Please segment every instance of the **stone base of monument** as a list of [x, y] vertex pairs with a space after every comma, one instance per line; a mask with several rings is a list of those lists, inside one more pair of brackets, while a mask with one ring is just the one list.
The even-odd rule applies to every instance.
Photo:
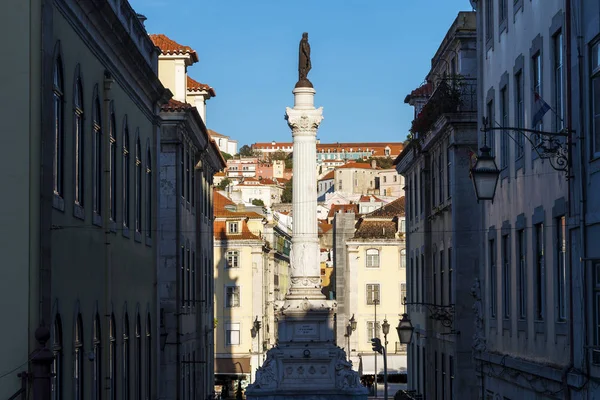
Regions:
[[352, 364], [347, 359], [345, 351], [334, 344], [333, 321], [334, 303], [320, 299], [305, 299], [300, 301], [288, 299], [280, 309], [278, 345], [267, 352], [267, 357], [262, 367], [257, 368], [255, 381], [246, 388], [246, 399], [276, 400], [291, 399], [305, 400], [336, 399], [367, 399], [368, 389], [361, 385], [358, 373], [352, 370]]

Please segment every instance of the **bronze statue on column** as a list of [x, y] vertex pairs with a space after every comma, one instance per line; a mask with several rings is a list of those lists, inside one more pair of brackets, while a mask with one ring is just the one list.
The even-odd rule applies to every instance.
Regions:
[[310, 45], [308, 42], [308, 33], [304, 32], [301, 40], [299, 46], [299, 63], [298, 68], [299, 78], [297, 83], [294, 87], [313, 87], [312, 83], [308, 80], [307, 76], [311, 68], [310, 49]]

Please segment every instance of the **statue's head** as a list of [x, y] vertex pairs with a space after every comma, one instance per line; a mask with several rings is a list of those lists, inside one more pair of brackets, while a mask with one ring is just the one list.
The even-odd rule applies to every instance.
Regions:
[[302, 38], [304, 39], [308, 39], [308, 34], [309, 33], [305, 32], [302, 34]]

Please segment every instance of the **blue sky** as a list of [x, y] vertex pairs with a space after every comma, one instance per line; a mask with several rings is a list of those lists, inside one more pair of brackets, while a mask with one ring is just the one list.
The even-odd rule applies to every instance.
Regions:
[[472, 10], [468, 0], [199, 0], [130, 0], [132, 8], [147, 17], [146, 26], [149, 33], [163, 33], [172, 39], [197, 50], [200, 61], [187, 70], [191, 77], [214, 88], [217, 96], [209, 100], [207, 108], [207, 124], [209, 128], [238, 140], [239, 145], [270, 141], [291, 142], [291, 133], [284, 119], [285, 106], [293, 106], [292, 90], [297, 80], [298, 45], [302, 32], [308, 32], [311, 51], [312, 69], [308, 75], [316, 90], [315, 105], [324, 107], [324, 118], [317, 137], [324, 143], [369, 141], [396, 142], [405, 140], [412, 118], [412, 108], [403, 102], [405, 96], [422, 82], [429, 68], [431, 59], [458, 12]]

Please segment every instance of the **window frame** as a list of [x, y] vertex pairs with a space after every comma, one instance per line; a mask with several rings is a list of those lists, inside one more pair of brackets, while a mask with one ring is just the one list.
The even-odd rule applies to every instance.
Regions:
[[366, 305], [381, 305], [381, 287], [380, 283], [367, 283], [365, 286], [365, 297]]
[[517, 253], [517, 288], [518, 292], [517, 297], [517, 305], [518, 319], [525, 320], [527, 316], [527, 271], [526, 248], [526, 236], [525, 229], [518, 229], [516, 237]]
[[225, 304], [226, 308], [237, 308], [241, 307], [241, 287], [236, 285], [227, 285], [225, 288]]
[[[500, 112], [502, 119], [501, 123], [503, 127], [509, 127], [509, 122], [510, 114], [508, 97], [509, 93], [508, 90], [508, 86], [505, 86], [500, 89]], [[507, 130], [501, 130], [501, 138], [500, 142], [501, 146], [500, 163], [500, 168], [503, 169], [507, 168], [509, 163], [510, 157], [510, 149], [509, 134]]]
[[118, 144], [116, 128], [116, 118], [113, 101], [110, 102], [109, 131], [109, 165], [110, 173], [109, 196], [109, 204], [110, 208], [109, 213], [109, 218], [113, 223], [117, 221], [117, 154]]
[[567, 289], [567, 270], [568, 266], [567, 249], [567, 240], [566, 217], [563, 215], [556, 218], [556, 271], [557, 276], [556, 285], [557, 290], [556, 294], [557, 312], [557, 322], [563, 322], [567, 321], [568, 315], [568, 307], [567, 300], [568, 296]]
[[495, 239], [489, 239], [488, 242], [488, 260], [490, 279], [489, 278], [490, 291], [490, 315], [493, 319], [497, 317], [497, 267], [496, 246]]
[[510, 234], [502, 235], [502, 283], [503, 313], [503, 318], [507, 320], [510, 319], [511, 313], [511, 263], [510, 254], [511, 250], [510, 245]]
[[52, 344], [52, 351], [54, 357], [52, 361], [51, 368], [52, 375], [51, 382], [51, 400], [59, 400], [63, 398], [63, 372], [64, 368], [63, 363], [63, 336], [62, 321], [60, 314], [56, 314], [52, 328], [53, 337]]
[[[225, 328], [225, 346], [236, 346], [241, 345], [241, 332], [240, 323], [236, 323], [230, 322], [229, 323], [225, 323], [224, 330]], [[237, 332], [237, 343], [234, 343], [234, 340], [232, 340], [233, 336], [231, 335]], [[236, 328], [238, 329], [233, 329]]]
[[152, 201], [153, 193], [152, 194], [153, 186], [152, 181], [153, 177], [152, 162], [152, 154], [151, 147], [148, 140], [146, 147], [146, 187], [145, 193], [146, 227], [146, 238], [152, 238], [153, 205]]
[[380, 268], [380, 250], [375, 248], [370, 248], [365, 250], [365, 267], [370, 269], [375, 268]]
[[140, 141], [139, 130], [136, 134], [136, 138], [135, 169], [135, 176], [134, 180], [135, 190], [135, 230], [137, 234], [141, 234], [143, 225], [142, 222], [143, 215], [142, 212], [142, 183], [143, 179], [142, 170], [142, 165], [141, 145]]
[[[515, 99], [515, 128], [524, 128], [524, 117], [525, 113], [524, 94], [524, 77], [523, 70], [521, 69], [514, 74], [515, 86], [515, 91], [514, 95]], [[520, 132], [516, 134], [515, 141], [515, 160], [518, 160], [524, 156], [524, 148], [525, 142], [524, 133]]]
[[[240, 259], [240, 254], [239, 250], [228, 250], [226, 254], [226, 268], [240, 268], [239, 257]], [[230, 262], [229, 258], [232, 257], [232, 261], [234, 261], [235, 262]]]
[[[61, 54], [57, 54], [54, 61], [53, 72], [53, 100], [54, 122], [54, 146], [53, 169], [53, 185], [54, 195], [63, 198], [64, 194], [64, 145], [65, 141], [64, 132], [64, 105], [65, 101], [64, 94], [64, 72]], [[58, 44], [57, 52], [60, 53], [60, 48]]]
[[565, 92], [564, 67], [564, 37], [562, 29], [559, 29], [552, 37], [553, 52], [554, 98], [555, 128], [556, 131], [560, 131], [564, 128], [565, 102], [562, 100]]
[[545, 229], [543, 221], [534, 225], [535, 236], [534, 241], [534, 257], [535, 261], [534, 278], [534, 317], [536, 321], [545, 321], [545, 281], [546, 277], [544, 247], [544, 233]]
[[597, 40], [590, 48], [591, 61], [590, 66], [590, 94], [591, 98], [589, 103], [590, 105], [590, 116], [591, 146], [592, 158], [600, 158], [600, 40]]
[[123, 133], [122, 158], [122, 214], [122, 224], [125, 229], [123, 233], [127, 233], [130, 226], [130, 208], [131, 196], [130, 192], [131, 188], [131, 170], [130, 165], [131, 161], [130, 146], [130, 140], [129, 129], [127, 119], [127, 115], [125, 115], [123, 125], [124, 126]]
[[229, 234], [239, 234], [241, 233], [239, 229], [239, 221], [228, 221], [227, 224], [227, 229]]
[[[84, 150], [85, 146], [84, 123], [85, 118], [83, 94], [83, 85], [79, 70], [75, 79], [73, 101], [74, 147], [74, 201], [75, 205], [83, 209], [85, 202], [85, 192], [84, 188], [85, 182], [85, 170], [84, 166], [85, 161]], [[81, 212], [80, 218], [84, 218], [83, 212]]]

